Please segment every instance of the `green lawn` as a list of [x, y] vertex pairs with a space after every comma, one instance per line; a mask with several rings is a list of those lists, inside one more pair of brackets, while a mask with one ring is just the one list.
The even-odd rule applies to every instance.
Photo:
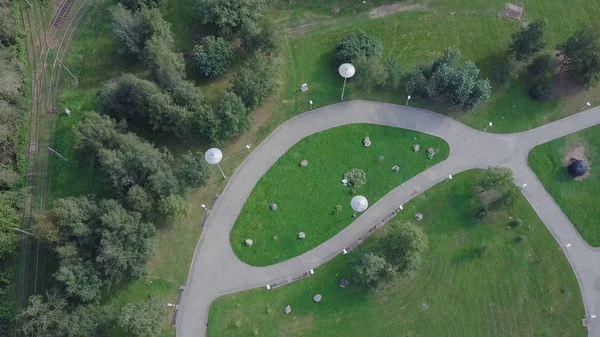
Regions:
[[[252, 265], [264, 266], [283, 261], [306, 252], [331, 238], [354, 220], [350, 201], [353, 196], [350, 189], [341, 183], [344, 173], [353, 168], [363, 169], [366, 174], [366, 185], [357, 190], [357, 194], [364, 195], [372, 204], [393, 189], [419, 173], [447, 158], [449, 151], [448, 143], [439, 138], [417, 132], [385, 126], [365, 124], [356, 124], [330, 129], [305, 138], [295, 145], [272, 166], [256, 185], [242, 210], [230, 235], [230, 241], [235, 252], [241, 260]], [[429, 148], [439, 149], [439, 153], [429, 160], [424, 151]], [[371, 147], [364, 147], [362, 141], [367, 134], [372, 142]], [[412, 144], [421, 144], [420, 152], [412, 152]], [[342, 205], [342, 213], [332, 214], [336, 205]], [[250, 237], [255, 243], [251, 246], [246, 246], [243, 241]], [[306, 167], [299, 167], [299, 161], [306, 159], [310, 162]], [[268, 208], [273, 201], [279, 205], [275, 212]], [[297, 236], [299, 232], [306, 232], [306, 239], [300, 240]], [[400, 165], [399, 173], [391, 172], [394, 165]], [[380, 155], [384, 157], [383, 161], [379, 160]]]
[[[600, 204], [596, 199], [600, 193], [600, 177], [595, 166], [600, 163], [597, 150], [600, 146], [600, 126], [595, 126], [536, 147], [529, 155], [529, 164], [550, 194], [589, 245], [600, 248]], [[585, 148], [585, 156], [590, 166], [590, 174], [583, 179], [573, 179], [568, 173], [565, 166], [570, 157], [567, 153], [574, 148]]]
[[[374, 293], [359, 288], [352, 281], [349, 263], [360, 251], [377, 247], [379, 238], [386, 234], [384, 228], [348, 255], [341, 255], [315, 270], [315, 275], [274, 290], [258, 289], [230, 295], [217, 299], [212, 305], [209, 318], [208, 336], [250, 336], [253, 328], [258, 329], [259, 336], [318, 336], [322, 337], [403, 336], [462, 336], [466, 337], [499, 336], [586, 336], [587, 332], [581, 323], [584, 308], [576, 279], [565, 257], [549, 232], [521, 195], [510, 210], [490, 214], [483, 222], [475, 222], [468, 205], [472, 203], [472, 182], [476, 171], [471, 171], [457, 175], [454, 180], [441, 183], [407, 204], [402, 212], [388, 226], [410, 221], [422, 227], [428, 236], [429, 248], [424, 254], [421, 269], [413, 279], [403, 280], [393, 287]], [[478, 258], [474, 250], [483, 243], [492, 245], [488, 255]], [[514, 230], [507, 229], [510, 217], [523, 219], [523, 225]], [[348, 279], [351, 285], [343, 290], [337, 284], [340, 279]], [[312, 303], [312, 295], [321, 293], [324, 299], [318, 304]], [[413, 216], [418, 212], [423, 213], [425, 219], [417, 223]], [[521, 243], [515, 242], [516, 235], [524, 235], [527, 239]], [[285, 316], [282, 308], [291, 305], [292, 313]]]

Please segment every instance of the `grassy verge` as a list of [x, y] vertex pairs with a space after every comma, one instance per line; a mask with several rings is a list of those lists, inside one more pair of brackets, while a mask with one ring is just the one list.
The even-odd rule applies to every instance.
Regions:
[[[600, 229], [597, 225], [600, 221], [600, 205], [594, 200], [600, 194], [600, 176], [595, 169], [600, 163], [597, 159], [599, 154], [597, 150], [600, 146], [600, 127], [596, 126], [535, 147], [529, 155], [529, 164], [545, 187], [585, 240], [592, 246], [600, 247]], [[584, 154], [591, 168], [589, 175], [581, 179], [573, 179], [566, 170], [566, 165], [575, 152]]]
[[[306, 252], [331, 238], [354, 220], [350, 200], [354, 196], [349, 188], [340, 183], [344, 173], [353, 168], [358, 168], [366, 172], [366, 184], [357, 190], [357, 194], [364, 195], [372, 204], [394, 188], [426, 169], [447, 158], [449, 151], [448, 143], [439, 138], [417, 132], [392, 127], [364, 124], [356, 124], [333, 128], [305, 138], [295, 145], [271, 167], [254, 188], [241, 213], [230, 236], [232, 247], [240, 259], [252, 265], [264, 266], [283, 261]], [[439, 149], [439, 153], [429, 160], [424, 152], [429, 148]], [[368, 134], [373, 144], [369, 147], [363, 147], [362, 140]], [[422, 148], [417, 153], [411, 150], [412, 144], [420, 144]], [[250, 248], [243, 243], [249, 237], [255, 242]], [[310, 162], [306, 167], [299, 167], [299, 161], [306, 159]], [[268, 206], [274, 202], [278, 204], [277, 211], [271, 211]], [[338, 214], [333, 213], [336, 204], [342, 206], [342, 211]], [[306, 232], [306, 238], [300, 241], [297, 236], [299, 232]], [[398, 174], [391, 171], [394, 165], [401, 166]]]
[[[249, 336], [255, 328], [261, 336], [461, 336], [586, 336], [587, 332], [581, 325], [581, 316], [584, 311], [579, 288], [570, 266], [551, 235], [521, 195], [512, 208], [491, 214], [482, 222], [475, 222], [469, 205], [472, 201], [472, 183], [476, 170], [457, 175], [452, 181], [442, 182], [406, 205], [404, 210], [388, 226], [413, 221], [415, 212], [423, 213], [425, 219], [416, 223], [425, 230], [429, 240], [429, 248], [424, 254], [421, 269], [413, 279], [402, 280], [395, 286], [373, 293], [361, 289], [352, 282], [349, 262], [361, 252], [378, 246], [379, 239], [386, 234], [384, 228], [348, 255], [341, 255], [317, 269], [314, 276], [274, 290], [258, 289], [226, 296], [218, 299], [212, 304], [208, 336]], [[491, 244], [489, 255], [479, 258], [474, 250], [483, 243]], [[523, 219], [523, 225], [513, 230], [507, 228], [510, 217]], [[339, 279], [348, 279], [351, 285], [344, 290], [338, 286]], [[312, 303], [312, 295], [321, 293], [324, 299], [318, 304]], [[292, 313], [286, 316], [282, 309], [287, 305], [291, 305]], [[525, 235], [525, 242], [515, 242], [516, 235]]]

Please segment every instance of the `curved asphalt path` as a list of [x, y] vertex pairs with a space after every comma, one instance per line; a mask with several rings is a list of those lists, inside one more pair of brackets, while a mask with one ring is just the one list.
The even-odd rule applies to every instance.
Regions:
[[[209, 308], [213, 300], [222, 295], [258, 287], [298, 275], [319, 266], [338, 254], [391, 212], [414, 197], [417, 190], [424, 191], [454, 174], [473, 168], [486, 168], [490, 166], [507, 166], [513, 170], [516, 185], [528, 184], [521, 190], [538, 215], [552, 233], [567, 257], [578, 279], [589, 324], [589, 336], [600, 337], [600, 254], [600, 250], [588, 246], [527, 165], [528, 152], [535, 146], [600, 123], [600, 106], [523, 133], [511, 134], [492, 134], [473, 129], [455, 120], [436, 113], [404, 106], [362, 101], [352, 101], [324, 107], [292, 118], [273, 131], [239, 166], [210, 213], [194, 255], [185, 291], [179, 308], [177, 337], [205, 337]], [[414, 130], [443, 138], [450, 145], [450, 155], [446, 160], [412, 178], [383, 197], [341, 232], [321, 245], [295, 258], [268, 267], [254, 267], [239, 261], [230, 246], [229, 235], [242, 208], [254, 187], [271, 166], [292, 146], [305, 137], [330, 128], [354, 123], [366, 123], [384, 125]]]

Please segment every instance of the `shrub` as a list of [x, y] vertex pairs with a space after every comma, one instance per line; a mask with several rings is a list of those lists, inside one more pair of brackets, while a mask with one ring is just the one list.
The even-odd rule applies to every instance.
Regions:
[[521, 28], [520, 32], [512, 34], [512, 41], [509, 47], [508, 51], [516, 60], [521, 61], [525, 60], [532, 56], [544, 48], [545, 44], [544, 40], [546, 28], [546, 23], [542, 20], [532, 21], [527, 27]]
[[539, 101], [545, 101], [550, 99], [552, 95], [552, 90], [549, 84], [544, 82], [540, 82], [533, 85], [529, 90], [529, 94], [532, 99]]
[[235, 76], [233, 82], [233, 92], [240, 97], [248, 109], [253, 109], [259, 107], [266, 98], [274, 91], [276, 86], [275, 77], [275, 68], [271, 59], [261, 52], [257, 52], [247, 61], [243, 65]]
[[403, 224], [400, 226], [390, 228], [388, 233], [384, 238], [382, 244], [383, 250], [388, 260], [393, 264], [398, 267], [401, 272], [406, 276], [411, 276], [420, 267], [421, 259], [420, 255], [428, 246], [428, 240], [426, 235], [420, 227], [410, 224]]
[[517, 235], [515, 238], [515, 242], [520, 243], [524, 242], [526, 238], [524, 235]]
[[513, 228], [517, 228], [521, 226], [523, 222], [522, 219], [518, 218], [509, 223], [509, 227], [515, 229]]
[[389, 283], [395, 278], [396, 272], [395, 267], [386, 262], [385, 258], [371, 253], [365, 253], [352, 262], [352, 267], [354, 279], [357, 283], [364, 285], [370, 288], [375, 288], [383, 283]]
[[363, 53], [356, 58], [354, 65], [356, 68], [356, 75], [354, 76], [354, 80], [361, 89], [369, 93], [373, 87], [377, 87], [382, 85], [385, 83], [387, 74], [383, 65], [379, 62], [379, 58], [376, 56], [367, 57]]
[[480, 257], [482, 257], [487, 256], [491, 248], [491, 245], [487, 243], [483, 243], [476, 248], [476, 254]]
[[357, 168], [353, 168], [344, 174], [344, 179], [347, 179], [353, 189], [357, 189], [365, 185], [366, 183], [366, 173], [362, 170]]
[[535, 77], [544, 74], [550, 70], [552, 65], [552, 57], [549, 55], [541, 55], [537, 56], [527, 68], [528, 72], [530, 76]]
[[334, 208], [333, 213], [336, 214], [336, 215], [341, 213], [343, 209], [344, 208], [340, 205], [336, 205]]
[[194, 51], [196, 56], [198, 70], [200, 71], [202, 75], [213, 78], [222, 75], [233, 62], [234, 56], [230, 43], [221, 37], [216, 38], [213, 36], [209, 36], [202, 39], [201, 44], [194, 47]]
[[383, 46], [380, 42], [372, 38], [363, 32], [353, 32], [347, 35], [335, 48], [333, 59], [333, 66], [337, 69], [342, 63], [354, 63], [357, 59], [359, 55], [363, 55], [368, 58], [373, 57], [378, 58], [382, 56]]
[[478, 220], [482, 220], [487, 217], [488, 213], [488, 211], [486, 207], [485, 206], [481, 206], [476, 212], [475, 216]]
[[385, 85], [388, 89], [392, 90], [396, 90], [400, 85], [402, 81], [402, 69], [399, 61], [390, 57], [385, 60], [384, 68], [385, 66], [386, 78]]

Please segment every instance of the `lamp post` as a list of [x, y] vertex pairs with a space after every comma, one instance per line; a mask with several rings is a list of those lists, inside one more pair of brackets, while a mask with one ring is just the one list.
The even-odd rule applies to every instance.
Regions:
[[342, 89], [341, 99], [342, 103], [344, 100], [344, 96], [346, 81], [347, 79], [352, 77], [355, 73], [355, 69], [353, 65], [349, 63], [343, 63], [345, 64], [340, 65], [339, 70], [338, 70], [340, 75], [344, 78], [343, 91]]
[[224, 173], [219, 164], [223, 156], [222, 152], [217, 148], [210, 148], [205, 154], [205, 159], [209, 164], [214, 165], [216, 164], [221, 172], [224, 179], [228, 179], [227, 178]]
[[494, 124], [491, 122], [489, 122], [487, 127], [483, 129], [485, 130], [483, 131], [488, 131], [486, 130]]
[[368, 207], [368, 203], [367, 199], [363, 196], [359, 195], [355, 196], [351, 199], [351, 206], [354, 211], [353, 217], [356, 217], [357, 212], [361, 213], [365, 211]]
[[309, 110], [312, 110], [313, 101], [311, 100], [309, 100]]
[[409, 96], [408, 94], [407, 100], [405, 105], [407, 106], [409, 102], [409, 101], [411, 98], [410, 94]]
[[590, 102], [586, 102], [586, 104], [578, 111], [581, 111], [585, 109], [586, 107], [590, 107], [591, 105], [591, 103]]
[[205, 208], [205, 211], [209, 211], [208, 210], [205, 204], [201, 204], [201, 206], [204, 210]]
[[251, 152], [250, 149], [250, 145], [246, 145], [246, 147], [249, 153]]

